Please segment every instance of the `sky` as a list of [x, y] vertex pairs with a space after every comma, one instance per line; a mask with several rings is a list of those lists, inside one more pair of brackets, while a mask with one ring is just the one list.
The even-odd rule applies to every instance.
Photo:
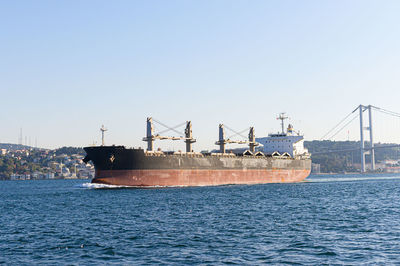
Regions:
[[[146, 117], [153, 117], [171, 127], [191, 119], [193, 126], [193, 134], [197, 140], [194, 150], [213, 149], [218, 136], [218, 124], [223, 123], [238, 131], [254, 126], [258, 138], [279, 130], [280, 125], [276, 118], [280, 112], [286, 112], [295, 128], [304, 134], [306, 140], [320, 139], [324, 134], [360, 104], [377, 106], [400, 113], [400, 26], [400, 1], [339, 1], [267, 1], [214, 0], [148, 1], [119, 0], [113, 1], [41, 1], [0, 1], [0, 143], [18, 143], [21, 128], [29, 144], [47, 148], [67, 146], [84, 146], [101, 143], [100, 127], [103, 123], [108, 129], [106, 133], [106, 144], [146, 147], [142, 139], [145, 135]], [[374, 113], [375, 141], [400, 143], [400, 120]], [[344, 132], [335, 136], [336, 140], [357, 140], [360, 134], [357, 118]], [[184, 149], [183, 142], [157, 141], [155, 147]], [[164, 129], [157, 125], [156, 130]]]

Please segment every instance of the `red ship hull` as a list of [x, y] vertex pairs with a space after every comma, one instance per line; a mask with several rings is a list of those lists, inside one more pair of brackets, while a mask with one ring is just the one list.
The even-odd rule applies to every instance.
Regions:
[[149, 170], [96, 170], [95, 177], [91, 183], [96, 183], [122, 186], [145, 187], [194, 186], [212, 186], [234, 184], [252, 184], [275, 183], [290, 183], [303, 181], [310, 173], [310, 169], [234, 169], [230, 170], [190, 169], [153, 169]]

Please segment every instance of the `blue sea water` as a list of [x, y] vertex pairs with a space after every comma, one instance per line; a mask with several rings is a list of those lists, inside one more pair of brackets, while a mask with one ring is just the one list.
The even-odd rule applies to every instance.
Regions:
[[238, 185], [234, 186], [148, 189], [107, 188], [97, 189], [83, 180], [0, 181], [0, 264], [218, 264], [400, 264], [400, 175], [356, 175], [352, 176], [330, 175], [325, 176], [310, 176], [306, 182], [293, 184]]

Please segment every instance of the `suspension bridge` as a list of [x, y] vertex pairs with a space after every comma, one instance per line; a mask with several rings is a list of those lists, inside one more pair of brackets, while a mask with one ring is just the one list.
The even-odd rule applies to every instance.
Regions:
[[[369, 155], [370, 170], [375, 172], [375, 150], [378, 149], [400, 147], [400, 144], [395, 144], [383, 145], [375, 146], [374, 140], [373, 111], [379, 112], [379, 113], [393, 117], [400, 118], [400, 113], [398, 113], [371, 105], [361, 105], [361, 104], [346, 116], [337, 124], [326, 133], [320, 140], [331, 140], [349, 126], [354, 120], [359, 119], [360, 141], [360, 146], [355, 148], [344, 149], [338, 150], [333, 150], [314, 152], [313, 155], [332, 153], [339, 153], [348, 152], [359, 151], [361, 156], [361, 167], [360, 171], [363, 173], [366, 172], [366, 155]], [[368, 122], [367, 126], [365, 125], [364, 114], [367, 110], [368, 116]], [[364, 134], [367, 132], [367, 135]]]

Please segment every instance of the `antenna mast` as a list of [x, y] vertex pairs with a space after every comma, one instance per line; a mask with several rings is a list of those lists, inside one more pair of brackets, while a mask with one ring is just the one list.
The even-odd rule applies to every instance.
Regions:
[[282, 112], [282, 114], [281, 112], [277, 118], [277, 120], [281, 120], [282, 134], [285, 134], [284, 127], [284, 120], [289, 118], [285, 115], [285, 112]]
[[108, 129], [104, 127], [104, 125], [102, 125], [102, 128], [101, 126], [100, 130], [102, 133], [102, 146], [104, 146], [104, 132], [108, 130]]

